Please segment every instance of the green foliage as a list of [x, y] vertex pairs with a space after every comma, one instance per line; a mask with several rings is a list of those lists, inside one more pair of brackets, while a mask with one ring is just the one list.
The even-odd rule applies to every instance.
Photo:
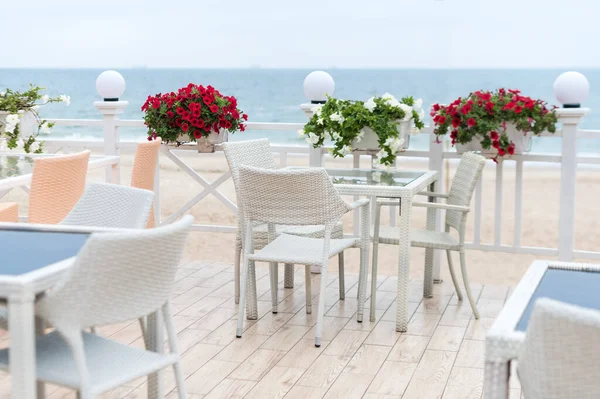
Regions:
[[465, 144], [475, 140], [479, 141], [484, 149], [496, 148], [498, 157], [514, 153], [514, 145], [506, 134], [506, 123], [511, 123], [520, 131], [525, 133], [532, 132], [535, 136], [547, 131], [552, 133], [556, 131], [557, 116], [554, 107], [549, 108], [545, 102], [521, 95], [519, 90], [506, 90], [502, 88], [493, 92], [485, 91], [477, 91], [464, 98], [459, 98], [447, 106], [433, 104], [431, 115], [435, 125], [434, 132], [438, 137], [450, 133], [453, 146], [456, 143]]
[[327, 102], [322, 106], [315, 106], [313, 110], [314, 114], [302, 131], [303, 138], [315, 148], [323, 146], [325, 141], [329, 136], [333, 143], [332, 153], [334, 157], [343, 157], [353, 150], [351, 146], [354, 140], [361, 141], [364, 134], [364, 128], [370, 128], [377, 134], [380, 150], [380, 164], [389, 165], [393, 163], [400, 146], [398, 127], [400, 121], [412, 121], [417, 132], [423, 128], [423, 113], [421, 109], [422, 100], [415, 100], [411, 97], [404, 97], [399, 101], [389, 94], [383, 96], [371, 98], [367, 102], [336, 99], [328, 96]]

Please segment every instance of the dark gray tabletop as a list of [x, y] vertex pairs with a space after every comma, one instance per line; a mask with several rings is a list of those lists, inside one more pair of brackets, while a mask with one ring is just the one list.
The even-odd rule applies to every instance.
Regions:
[[77, 255], [89, 237], [90, 233], [72, 233], [45, 231], [7, 230], [0, 230], [0, 275], [14, 276], [30, 272]]
[[549, 298], [575, 305], [600, 310], [600, 272], [592, 272], [556, 269], [548, 268], [531, 298], [523, 314], [516, 327], [516, 331], [526, 331], [529, 319], [536, 300], [543, 297]]

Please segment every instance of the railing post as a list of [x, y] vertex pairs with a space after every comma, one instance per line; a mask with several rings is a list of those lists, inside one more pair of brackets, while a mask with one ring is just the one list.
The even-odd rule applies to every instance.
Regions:
[[[313, 148], [313, 146], [309, 144], [309, 167], [321, 167], [323, 163], [323, 153], [321, 148]], [[309, 119], [314, 115], [312, 109], [316, 106], [321, 106], [321, 104], [314, 104], [306, 103], [299, 106], [305, 114]]]
[[560, 191], [559, 235], [558, 254], [559, 261], [569, 261], [573, 260], [574, 242], [575, 199], [577, 158], [577, 147], [576, 149], [578, 127], [585, 115], [589, 112], [589, 108], [563, 108], [557, 110], [559, 121], [563, 124], [562, 135], [562, 149], [561, 168]]
[[[119, 145], [119, 131], [118, 124], [119, 116], [128, 105], [128, 101], [95, 101], [94, 106], [103, 114], [104, 153], [106, 155], [120, 156]], [[110, 166], [106, 167], [106, 180], [115, 184], [120, 184], [120, 169], [118, 164], [114, 167]]]
[[[436, 135], [432, 132], [430, 134], [429, 147], [429, 170], [434, 170], [438, 172], [438, 177], [435, 187], [435, 192], [444, 192], [445, 190], [444, 160], [443, 156], [444, 148], [444, 140], [440, 144]], [[440, 268], [440, 251], [433, 251], [433, 277], [434, 283], [441, 283]], [[432, 208], [428, 210], [428, 218], [434, 218], [435, 222], [435, 231], [440, 231], [442, 223], [442, 212], [437, 212]], [[433, 215], [429, 215], [430, 211]]]

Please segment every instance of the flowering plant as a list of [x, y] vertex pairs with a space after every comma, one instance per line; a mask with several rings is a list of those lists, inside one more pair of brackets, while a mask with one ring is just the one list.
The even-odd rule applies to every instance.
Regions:
[[506, 123], [513, 123], [516, 129], [525, 134], [529, 132], [538, 135], [544, 131], [555, 132], [557, 119], [555, 107], [548, 107], [546, 102], [521, 95], [519, 90], [506, 90], [502, 88], [492, 92], [486, 91], [477, 91], [464, 98], [458, 98], [447, 106], [434, 104], [430, 114], [435, 125], [434, 132], [438, 137], [445, 135], [450, 131], [453, 146], [456, 143], [465, 144], [475, 139], [480, 141], [483, 148], [488, 149], [493, 148], [497, 150], [497, 156], [502, 156], [514, 153], [515, 146], [506, 133]]
[[[10, 149], [23, 148], [25, 152], [41, 153], [43, 142], [36, 141], [39, 134], [50, 134], [54, 123], [41, 118], [38, 113], [40, 106], [48, 103], [59, 102], [63, 102], [70, 106], [70, 97], [66, 95], [61, 95], [57, 97], [50, 97], [46, 94], [42, 95], [41, 92], [45, 89], [38, 86], [30, 85], [30, 88], [24, 92], [15, 91], [8, 89], [4, 92], [0, 92], [0, 111], [6, 114], [5, 119], [0, 121], [0, 133], [4, 133], [7, 138], [5, 145]], [[36, 125], [33, 132], [29, 137], [24, 139], [20, 137], [22, 120], [28, 114], [34, 117]]]
[[238, 130], [245, 131], [244, 121], [249, 118], [237, 106], [237, 99], [232, 96], [224, 96], [210, 85], [206, 87], [191, 83], [187, 86], [179, 89], [177, 93], [173, 92], [148, 97], [141, 110], [145, 112], [144, 120], [148, 130], [148, 141], [160, 136], [166, 142], [175, 142], [180, 145], [179, 137], [183, 134], [189, 136], [190, 141], [195, 141], [202, 137], [206, 137], [212, 132], [219, 133], [221, 128], [233, 133]]
[[343, 157], [353, 150], [351, 146], [353, 141], [360, 142], [365, 134], [364, 129], [368, 127], [374, 131], [378, 137], [380, 151], [377, 155], [380, 163], [386, 165], [392, 164], [403, 143], [397, 128], [400, 121], [412, 121], [414, 125], [413, 132], [417, 132], [424, 127], [423, 120], [422, 99], [415, 100], [411, 97], [405, 97], [399, 101], [392, 95], [387, 93], [380, 97], [371, 97], [367, 102], [336, 99], [329, 97], [324, 105], [312, 107], [313, 115], [300, 134], [304, 139], [315, 148], [322, 146], [329, 135], [333, 142], [333, 147], [330, 151], [334, 157]]

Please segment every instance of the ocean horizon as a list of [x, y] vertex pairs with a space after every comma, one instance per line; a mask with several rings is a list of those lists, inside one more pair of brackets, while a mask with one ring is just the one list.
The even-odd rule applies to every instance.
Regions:
[[[134, 67], [118, 69], [126, 81], [126, 90], [121, 99], [130, 103], [122, 115], [122, 119], [140, 119], [144, 116], [140, 109], [147, 96], [175, 90], [190, 83], [212, 85], [223, 93], [237, 97], [239, 106], [248, 115], [251, 122], [305, 122], [306, 118], [299, 105], [308, 102], [303, 93], [303, 80], [313, 69], [271, 68], [176, 69]], [[335, 80], [335, 97], [356, 100], [365, 100], [374, 95], [381, 95], [387, 92], [399, 97], [411, 95], [423, 99], [426, 111], [435, 103], [446, 103], [477, 90], [492, 90], [500, 87], [520, 89], [525, 95], [542, 99], [551, 104], [558, 105], [553, 93], [553, 80], [566, 69], [547, 68], [491, 69], [484, 68], [452, 69], [425, 68], [421, 69], [362, 69], [324, 68]], [[0, 91], [9, 88], [15, 90], [26, 89], [30, 83], [47, 88], [46, 93], [50, 95], [68, 94], [71, 98], [71, 105], [51, 104], [41, 107], [41, 117], [77, 119], [97, 119], [101, 116], [92, 103], [101, 99], [95, 89], [95, 78], [105, 69], [87, 68], [12, 68], [0, 70]], [[600, 81], [600, 69], [578, 69], [589, 79], [591, 88], [590, 95], [583, 105], [591, 109], [580, 127], [600, 130], [600, 92], [594, 92], [595, 82]], [[231, 140], [240, 140], [267, 137], [275, 144], [304, 144], [295, 132], [269, 132], [247, 131], [232, 135]], [[101, 129], [88, 127], [57, 127], [51, 135], [57, 138], [102, 138]], [[560, 139], [539, 138], [534, 141], [532, 151], [546, 153], [560, 151]], [[600, 153], [600, 139], [587, 139], [578, 141], [579, 152]], [[123, 128], [120, 136], [125, 139], [142, 139], [146, 134], [145, 129]], [[411, 143], [411, 148], [422, 149], [427, 147], [426, 138], [417, 136]], [[428, 113], [425, 122], [431, 124]]]

